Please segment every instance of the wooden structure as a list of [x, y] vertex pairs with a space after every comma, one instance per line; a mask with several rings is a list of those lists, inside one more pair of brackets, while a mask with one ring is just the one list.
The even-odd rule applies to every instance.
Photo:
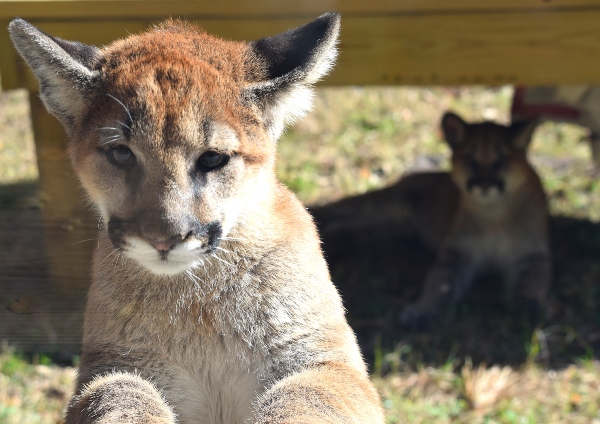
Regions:
[[[167, 17], [180, 17], [197, 23], [211, 33], [234, 39], [254, 39], [274, 34], [309, 21], [324, 12], [334, 10], [342, 13], [342, 28], [339, 59], [334, 71], [323, 82], [329, 85], [404, 85], [524, 84], [529, 85], [582, 84], [600, 84], [600, 0], [290, 0], [36, 0], [0, 1], [0, 26], [5, 29], [10, 20], [17, 16], [28, 20], [50, 34], [99, 46], [142, 30]], [[65, 150], [66, 137], [58, 122], [46, 113], [37, 98], [37, 83], [12, 46], [6, 30], [0, 32], [0, 77], [3, 90], [26, 88], [29, 92], [40, 176], [39, 187], [44, 204], [45, 243], [52, 293], [80, 303], [87, 286], [92, 243], [76, 245], [78, 241], [95, 238], [95, 224], [84, 204], [83, 197], [72, 174]]]

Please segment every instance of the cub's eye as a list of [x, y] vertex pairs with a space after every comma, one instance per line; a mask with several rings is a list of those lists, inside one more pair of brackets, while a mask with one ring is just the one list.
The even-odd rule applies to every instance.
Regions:
[[136, 159], [132, 151], [128, 148], [124, 146], [117, 146], [109, 149], [107, 152], [108, 157], [111, 162], [118, 166], [125, 167], [130, 167], [135, 163]]
[[208, 172], [223, 167], [230, 160], [228, 155], [212, 151], [207, 151], [199, 157], [197, 164], [198, 169], [202, 172]]

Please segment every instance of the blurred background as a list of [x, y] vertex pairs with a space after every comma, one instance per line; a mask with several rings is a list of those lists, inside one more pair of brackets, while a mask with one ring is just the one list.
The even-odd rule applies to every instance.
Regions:
[[[313, 112], [286, 131], [279, 144], [278, 176], [310, 209], [392, 184], [408, 172], [449, 168], [450, 151], [441, 138], [438, 121], [446, 110], [456, 111], [468, 121], [491, 120], [507, 125], [516, 85], [600, 84], [600, 32], [596, 23], [600, 17], [600, 1], [461, 1], [448, 5], [442, 1], [404, 2], [298, 2], [292, 6], [268, 1], [197, 2], [191, 1], [163, 2], [154, 0], [141, 7], [140, 2], [83, 1], [0, 2], [0, 18], [6, 21], [19, 14], [53, 34], [99, 45], [137, 31], [167, 13], [200, 22], [209, 31], [233, 38], [250, 39], [269, 35], [303, 23], [328, 10], [341, 10], [343, 27], [338, 67], [316, 91]], [[579, 125], [547, 121], [537, 129], [528, 157], [542, 179], [549, 201], [553, 276], [548, 319], [533, 326], [510, 314], [498, 284], [474, 284], [470, 293], [456, 305], [453, 321], [418, 333], [400, 326], [398, 312], [416, 297], [436, 254], [418, 243], [407, 242], [381, 227], [364, 244], [333, 253], [323, 244], [334, 282], [340, 291], [374, 379], [382, 395], [389, 422], [458, 423], [600, 423], [600, 311], [600, 173], [592, 160], [591, 131]], [[0, 104], [0, 423], [58, 423], [70, 393], [81, 340], [81, 327], [90, 256], [94, 246], [97, 220], [72, 176], [64, 150], [65, 136], [58, 124], [40, 107], [35, 84], [3, 34], [0, 61], [3, 92]]]

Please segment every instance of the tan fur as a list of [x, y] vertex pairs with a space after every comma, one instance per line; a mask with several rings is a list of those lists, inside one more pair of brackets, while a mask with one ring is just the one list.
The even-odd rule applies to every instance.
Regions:
[[[290, 98], [301, 97], [332, 64], [339, 25], [339, 16], [330, 13], [297, 30], [253, 43], [222, 41], [187, 25], [170, 21], [144, 34], [127, 37], [100, 50], [76, 45], [44, 35], [22, 20], [11, 23], [11, 37], [40, 80], [44, 102], [71, 134], [70, 153], [79, 178], [102, 215], [105, 227], [100, 231], [86, 313], [83, 346], [77, 388], [67, 415], [67, 423], [244, 423], [382, 423], [383, 417], [377, 394], [369, 379], [352, 331], [346, 322], [339, 295], [331, 282], [312, 220], [295, 196], [274, 179], [275, 139], [285, 122], [295, 118], [303, 109], [289, 110]], [[226, 165], [209, 171], [199, 171], [200, 158], [211, 152], [227, 155]], [[126, 147], [135, 157], [134, 165], [114, 165], [114, 151]], [[306, 46], [295, 47], [296, 39], [306, 39]], [[287, 60], [288, 49], [297, 49]]]

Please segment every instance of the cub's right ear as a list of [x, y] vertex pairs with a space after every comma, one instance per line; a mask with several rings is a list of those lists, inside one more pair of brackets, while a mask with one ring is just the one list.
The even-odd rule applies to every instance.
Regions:
[[265, 80], [251, 85], [245, 89], [245, 97], [258, 106], [262, 113], [273, 140], [277, 139], [283, 131], [285, 125], [304, 115], [310, 109], [312, 97], [311, 87], [333, 67], [337, 54], [336, 45], [340, 29], [340, 15], [331, 11], [305, 25], [274, 36], [261, 39], [250, 43], [250, 49], [256, 60], [265, 66]]
[[466, 134], [467, 124], [464, 120], [457, 115], [451, 112], [446, 112], [443, 117], [441, 121], [441, 125], [444, 135], [445, 139], [452, 149], [456, 148], [456, 147], [464, 142]]
[[17, 50], [32, 69], [39, 82], [40, 96], [48, 111], [56, 117], [63, 125], [69, 136], [88, 107], [87, 97], [94, 87], [98, 72], [93, 69], [99, 58], [99, 50], [95, 47], [76, 42], [67, 41], [47, 35], [23, 19], [15, 19], [9, 25], [10, 36]]

